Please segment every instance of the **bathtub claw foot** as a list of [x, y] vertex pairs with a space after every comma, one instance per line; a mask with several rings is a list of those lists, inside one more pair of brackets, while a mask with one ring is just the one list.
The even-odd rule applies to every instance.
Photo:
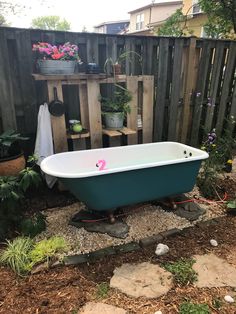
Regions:
[[116, 220], [113, 213], [109, 213], [108, 215], [109, 221], [111, 224], [114, 224]]

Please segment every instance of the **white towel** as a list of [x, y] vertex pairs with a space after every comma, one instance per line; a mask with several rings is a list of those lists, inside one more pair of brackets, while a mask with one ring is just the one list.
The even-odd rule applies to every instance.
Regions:
[[[37, 165], [38, 163], [39, 167], [43, 159], [53, 154], [54, 154], [52, 132], [50, 115], [47, 103], [44, 103], [44, 104], [40, 106], [38, 114], [38, 121], [36, 138], [34, 154], [38, 157]], [[54, 177], [43, 173], [45, 177], [46, 182], [49, 188], [52, 188], [55, 183], [58, 180]]]

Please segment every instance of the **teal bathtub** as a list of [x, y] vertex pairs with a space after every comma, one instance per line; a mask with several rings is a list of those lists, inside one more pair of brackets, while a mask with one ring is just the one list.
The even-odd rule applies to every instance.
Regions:
[[[172, 142], [162, 142], [160, 143], [142, 144], [136, 145], [71, 152], [62, 153], [53, 155], [44, 159], [41, 165], [42, 171], [61, 180], [66, 187], [80, 200], [84, 202], [90, 210], [103, 211], [112, 210], [121, 206], [168, 197], [191, 191], [195, 183], [202, 160], [208, 158], [208, 154], [200, 150], [180, 143]], [[97, 162], [102, 159], [106, 162], [105, 169], [100, 171], [97, 166]]]

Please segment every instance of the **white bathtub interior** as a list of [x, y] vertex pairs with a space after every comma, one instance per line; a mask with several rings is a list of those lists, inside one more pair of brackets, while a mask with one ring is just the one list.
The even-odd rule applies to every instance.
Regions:
[[[162, 142], [158, 143], [142, 144], [117, 147], [78, 151], [62, 153], [53, 155], [45, 159], [41, 164], [42, 170], [46, 173], [54, 176], [67, 178], [84, 177], [116, 172], [165, 165], [175, 163], [206, 159], [209, 155], [205, 152], [200, 150], [180, 143], [172, 142]], [[106, 169], [101, 171], [95, 166], [99, 159], [104, 159], [106, 162]]]

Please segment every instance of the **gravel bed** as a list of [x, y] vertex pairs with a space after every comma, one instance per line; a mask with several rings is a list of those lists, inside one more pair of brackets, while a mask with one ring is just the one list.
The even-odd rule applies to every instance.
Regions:
[[[158, 234], [165, 231], [175, 228], [182, 229], [193, 225], [200, 221], [209, 219], [223, 215], [223, 208], [217, 204], [200, 204], [200, 206], [206, 209], [206, 214], [202, 216], [197, 220], [191, 223], [184, 218], [179, 217], [172, 212], [165, 211], [159, 206], [148, 204], [144, 205], [141, 208], [130, 211], [130, 215], [123, 217], [123, 221], [127, 223], [130, 228], [129, 233], [126, 239], [120, 239], [103, 234], [87, 232], [83, 227], [79, 229], [68, 224], [72, 216], [80, 210], [84, 210], [85, 206], [83, 203], [79, 202], [63, 208], [56, 208], [43, 211], [47, 218], [47, 228], [44, 232], [37, 236], [36, 240], [40, 240], [54, 235], [63, 236], [69, 244], [70, 248], [69, 252], [66, 252], [66, 255], [71, 255], [83, 253], [88, 253], [96, 250], [114, 245], [119, 245], [139, 240], [146, 237]], [[193, 191], [186, 196], [191, 198], [200, 194], [195, 186]]]

